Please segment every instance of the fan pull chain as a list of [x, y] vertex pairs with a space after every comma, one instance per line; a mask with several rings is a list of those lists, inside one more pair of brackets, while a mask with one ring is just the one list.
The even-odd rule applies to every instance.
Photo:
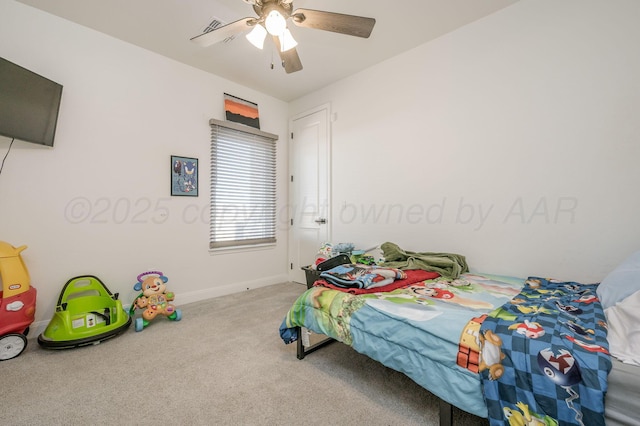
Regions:
[[[270, 52], [271, 54], [271, 58], [270, 69], [272, 69], [272, 71], [275, 67], [274, 60], [274, 52], [273, 48]], [[284, 69], [285, 67], [285, 60], [283, 59], [281, 59], [281, 65]]]

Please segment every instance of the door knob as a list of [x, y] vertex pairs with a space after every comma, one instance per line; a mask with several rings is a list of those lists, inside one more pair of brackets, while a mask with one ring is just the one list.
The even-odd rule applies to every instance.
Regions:
[[327, 222], [328, 221], [324, 218], [319, 218], [314, 221], [318, 224], [326, 224]]

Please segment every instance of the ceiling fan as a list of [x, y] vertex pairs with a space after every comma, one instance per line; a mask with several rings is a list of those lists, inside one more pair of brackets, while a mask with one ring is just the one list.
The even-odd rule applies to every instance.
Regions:
[[262, 50], [266, 34], [271, 34], [287, 74], [302, 70], [303, 67], [295, 47], [297, 44], [287, 27], [287, 19], [299, 27], [310, 28], [328, 31], [365, 38], [370, 36], [376, 21], [372, 18], [308, 9], [299, 9], [293, 10], [293, 0], [242, 0], [252, 6], [258, 17], [247, 17], [194, 37], [190, 39], [204, 47], [217, 43], [237, 34], [252, 29], [246, 36], [249, 41]]

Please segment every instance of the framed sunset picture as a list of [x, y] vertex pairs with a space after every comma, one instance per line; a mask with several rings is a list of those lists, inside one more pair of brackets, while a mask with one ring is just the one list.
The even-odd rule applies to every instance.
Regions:
[[250, 126], [260, 130], [258, 106], [257, 104], [234, 96], [226, 93], [224, 95], [224, 107], [226, 120]]

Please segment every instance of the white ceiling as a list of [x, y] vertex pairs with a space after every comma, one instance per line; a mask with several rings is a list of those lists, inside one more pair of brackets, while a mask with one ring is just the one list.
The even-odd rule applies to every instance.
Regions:
[[406, 0], [394, 2], [375, 0], [294, 0], [293, 9], [306, 8], [376, 18], [376, 24], [370, 38], [366, 39], [288, 25], [299, 44], [297, 50], [304, 69], [287, 75], [279, 62], [279, 56], [268, 39], [262, 51], [254, 47], [240, 34], [230, 41], [203, 48], [189, 40], [198, 34], [214, 19], [227, 23], [246, 17], [255, 17], [253, 7], [241, 0], [17, 0], [45, 11], [235, 82], [285, 101], [293, 100], [479, 19], [510, 5], [519, 0]]

